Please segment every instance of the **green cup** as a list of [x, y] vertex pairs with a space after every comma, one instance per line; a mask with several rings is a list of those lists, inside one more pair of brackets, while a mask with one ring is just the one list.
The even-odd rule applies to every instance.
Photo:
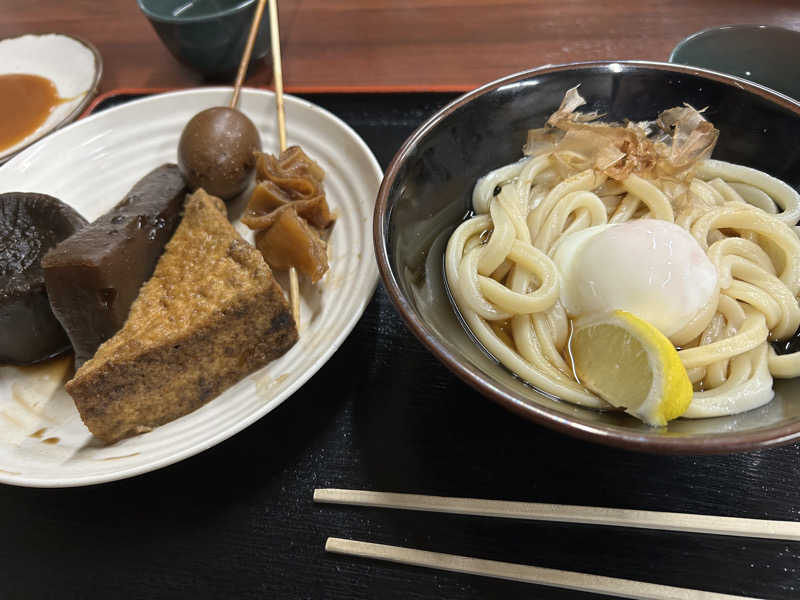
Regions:
[[676, 46], [669, 57], [669, 62], [704, 68], [740, 77], [760, 84], [794, 98], [800, 100], [800, 62], [797, 57], [800, 52], [800, 32], [779, 27], [762, 25], [725, 25], [704, 30], [687, 37]]
[[[149, 20], [154, 30], [168, 49], [181, 63], [213, 80], [230, 80], [236, 73], [244, 50], [256, 5], [256, 0], [137, 0], [139, 7]], [[265, 57], [269, 48], [269, 34], [268, 19], [262, 18], [255, 41], [250, 62]]]

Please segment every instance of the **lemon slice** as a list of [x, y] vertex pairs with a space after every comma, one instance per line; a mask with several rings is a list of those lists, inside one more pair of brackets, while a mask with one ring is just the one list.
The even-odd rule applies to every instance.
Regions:
[[627, 412], [652, 426], [663, 426], [686, 411], [691, 401], [693, 393], [692, 385], [672, 343], [653, 325], [625, 311], [619, 310], [606, 314], [578, 319], [575, 324], [570, 347], [575, 372], [582, 384], [615, 407], [624, 407]]

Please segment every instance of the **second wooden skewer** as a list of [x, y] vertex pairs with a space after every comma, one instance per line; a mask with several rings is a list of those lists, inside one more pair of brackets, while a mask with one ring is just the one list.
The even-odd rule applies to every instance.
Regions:
[[[280, 39], [277, 6], [276, 0], [269, 0], [269, 14], [271, 45], [271, 51], [273, 62], [273, 76], [276, 100], [276, 107], [280, 152], [284, 151], [287, 145], [286, 136], [286, 129], [283, 96], [282, 65], [280, 47]], [[298, 330], [300, 323], [299, 291], [299, 282], [296, 268], [292, 266], [289, 270], [290, 288], [290, 298], [292, 313]]]

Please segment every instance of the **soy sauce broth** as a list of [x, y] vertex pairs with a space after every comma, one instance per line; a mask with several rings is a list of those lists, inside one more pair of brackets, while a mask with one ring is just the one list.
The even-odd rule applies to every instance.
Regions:
[[37, 75], [21, 74], [0, 74], [0, 150], [8, 148], [21, 141], [34, 132], [43, 124], [56, 106], [66, 100], [59, 97], [55, 84], [49, 79]]

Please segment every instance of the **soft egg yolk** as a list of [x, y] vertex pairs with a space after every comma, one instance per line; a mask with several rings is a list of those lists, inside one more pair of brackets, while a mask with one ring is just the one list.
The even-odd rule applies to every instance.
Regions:
[[640, 219], [624, 223], [596, 226], [565, 236], [557, 246], [553, 255], [561, 280], [561, 301], [569, 315], [573, 317], [592, 313], [607, 312], [619, 309], [628, 311], [652, 324], [668, 337], [683, 329], [714, 297], [717, 284], [717, 272], [706, 253], [692, 236], [681, 227], [666, 221], [647, 219]]

